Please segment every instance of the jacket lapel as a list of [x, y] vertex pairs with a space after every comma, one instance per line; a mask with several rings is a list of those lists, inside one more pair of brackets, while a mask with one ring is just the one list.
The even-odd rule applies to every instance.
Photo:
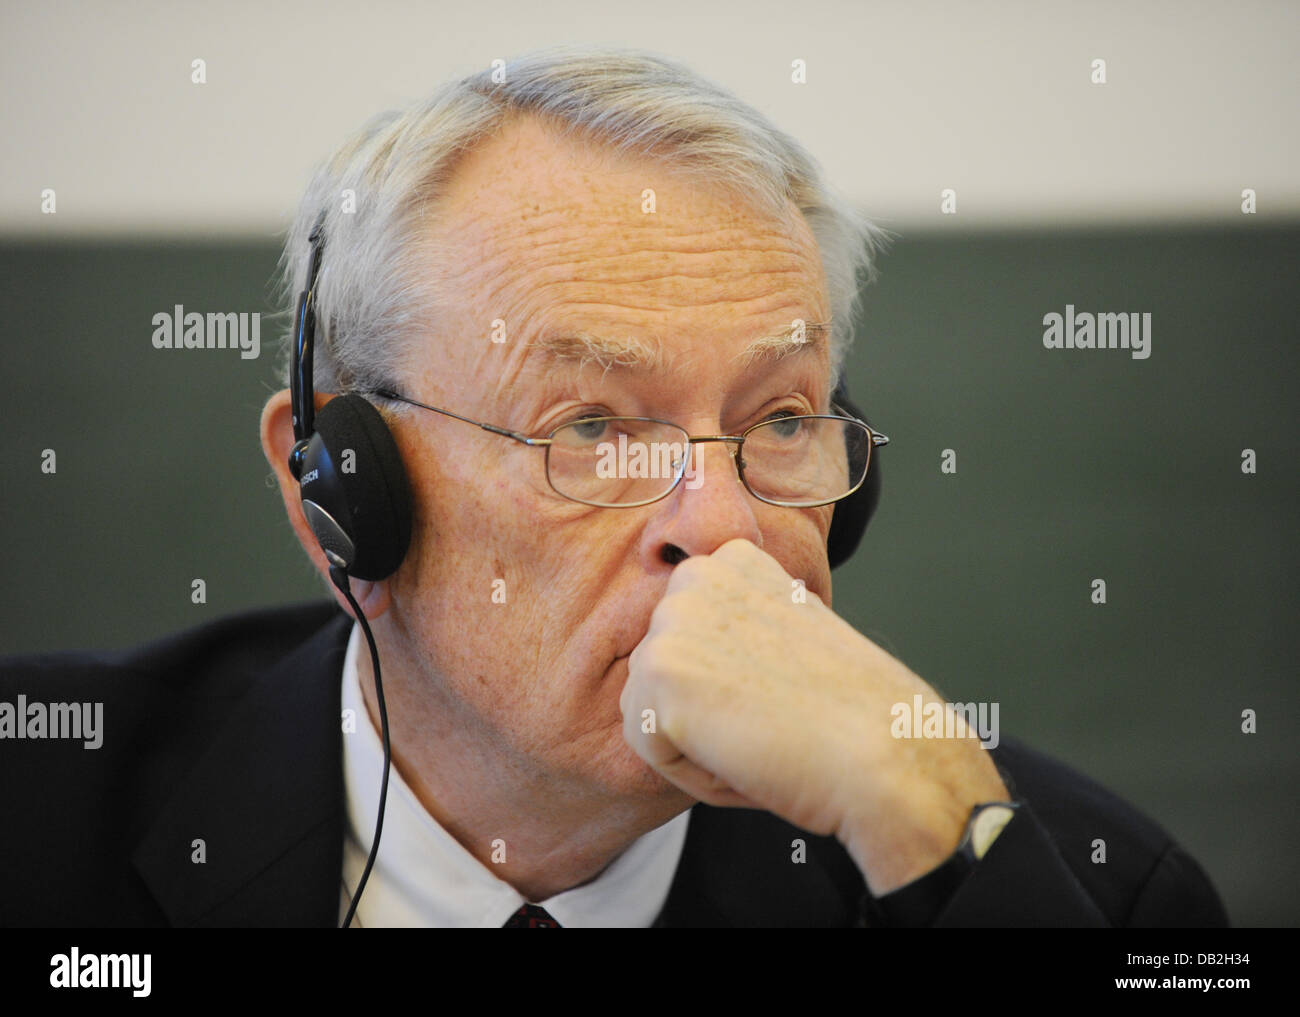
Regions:
[[254, 684], [193, 770], [182, 778], [177, 790], [133, 855], [134, 863], [171, 923], [178, 926], [331, 926], [337, 924], [344, 834], [344, 797], [341, 755], [341, 673], [352, 619], [341, 613]]

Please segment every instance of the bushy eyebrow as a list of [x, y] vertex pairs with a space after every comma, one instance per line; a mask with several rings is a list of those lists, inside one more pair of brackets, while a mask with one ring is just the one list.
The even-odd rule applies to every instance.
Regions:
[[[605, 369], [620, 367], [639, 372], [652, 372], [666, 368], [662, 347], [659, 343], [631, 337], [606, 336], [583, 330], [568, 330], [546, 334], [529, 345], [558, 359], [579, 361], [580, 365], [595, 362]], [[747, 364], [759, 358], [779, 359], [798, 353], [823, 351], [829, 342], [831, 323], [796, 320], [776, 333], [755, 338], [736, 356]]]

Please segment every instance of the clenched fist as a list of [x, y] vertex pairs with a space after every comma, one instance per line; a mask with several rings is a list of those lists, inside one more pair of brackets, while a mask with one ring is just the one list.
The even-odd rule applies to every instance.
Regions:
[[651, 767], [692, 796], [710, 805], [760, 808], [814, 834], [835, 834], [855, 860], [873, 894], [880, 896], [925, 874], [954, 852], [973, 804], [1010, 798], [987, 752], [975, 738], [902, 739], [891, 736], [891, 710], [896, 703], [941, 702], [940, 697], [914, 673], [841, 619], [761, 549], [747, 540], [731, 540], [710, 555], [692, 557], [677, 565], [644, 637], [629, 658], [629, 674], [620, 700], [626, 740]]

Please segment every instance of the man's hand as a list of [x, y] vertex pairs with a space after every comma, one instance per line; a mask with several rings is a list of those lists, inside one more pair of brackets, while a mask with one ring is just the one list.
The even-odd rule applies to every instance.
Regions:
[[659, 773], [697, 799], [712, 805], [761, 808], [813, 834], [835, 834], [854, 858], [873, 894], [880, 896], [925, 874], [954, 852], [973, 804], [1010, 798], [992, 762], [976, 738], [902, 739], [891, 737], [891, 708], [920, 694], [925, 702], [943, 702], [920, 678], [833, 613], [815, 594], [805, 590], [773, 558], [747, 540], [732, 540], [711, 555], [692, 557], [676, 566], [646, 634], [629, 658], [629, 675], [620, 700], [626, 741]]

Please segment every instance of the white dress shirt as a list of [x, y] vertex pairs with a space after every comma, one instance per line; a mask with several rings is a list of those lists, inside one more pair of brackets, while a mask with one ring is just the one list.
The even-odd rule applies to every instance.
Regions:
[[[352, 927], [501, 927], [526, 900], [520, 893], [476, 859], [430, 815], [393, 765], [390, 770], [387, 804], [379, 850]], [[690, 814], [688, 810], [634, 842], [593, 881], [538, 902], [563, 927], [649, 927], [664, 906], [683, 849]], [[356, 731], [343, 734], [343, 764], [347, 810], [339, 922], [344, 918], [370, 849], [378, 807], [383, 765], [381, 738], [364, 705], [357, 668], [357, 654], [366, 648], [364, 635], [354, 622], [343, 669], [342, 703], [344, 711], [352, 710]]]

